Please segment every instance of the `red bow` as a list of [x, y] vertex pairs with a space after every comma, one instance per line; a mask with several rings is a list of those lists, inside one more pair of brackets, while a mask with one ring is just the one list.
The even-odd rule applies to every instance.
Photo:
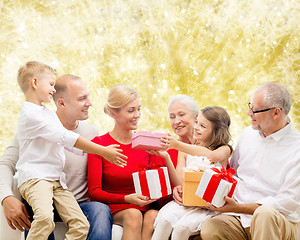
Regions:
[[212, 200], [216, 191], [221, 180], [222, 179], [232, 183], [232, 187], [231, 187], [230, 191], [227, 196], [231, 198], [233, 194], [237, 184], [237, 180], [233, 177], [233, 175], [235, 172], [236, 171], [232, 168], [227, 169], [223, 166], [220, 171], [218, 168], [212, 168], [210, 169], [217, 173], [212, 176], [210, 181], [207, 186], [205, 193], [204, 193], [202, 198], [208, 202], [212, 202]]
[[160, 167], [164, 167], [163, 164], [159, 163], [152, 163], [149, 165], [144, 164], [140, 163], [138, 163], [138, 167], [137, 167], [138, 169], [136, 170], [140, 171], [144, 171], [154, 169], [159, 169]]
[[233, 173], [234, 175], [236, 171], [232, 168], [226, 169], [223, 165], [220, 171], [218, 168], [210, 168], [214, 171], [218, 173], [218, 174], [215, 175], [215, 176], [228, 181], [228, 182], [233, 183], [236, 181], [233, 177]]

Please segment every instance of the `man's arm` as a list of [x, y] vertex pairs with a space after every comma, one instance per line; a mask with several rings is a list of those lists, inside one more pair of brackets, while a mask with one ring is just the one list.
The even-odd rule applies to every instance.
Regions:
[[16, 171], [16, 164], [18, 160], [19, 156], [19, 147], [17, 139], [15, 137], [12, 144], [5, 151], [3, 155], [0, 160], [0, 176], [1, 174], [0, 183], [0, 200], [2, 207], [3, 205], [4, 214], [6, 218], [8, 224], [14, 231], [17, 227], [22, 232], [24, 227], [28, 231], [31, 224], [29, 220], [29, 216], [25, 208], [24, 204], [17, 199], [13, 194], [12, 188], [13, 184], [13, 177]]

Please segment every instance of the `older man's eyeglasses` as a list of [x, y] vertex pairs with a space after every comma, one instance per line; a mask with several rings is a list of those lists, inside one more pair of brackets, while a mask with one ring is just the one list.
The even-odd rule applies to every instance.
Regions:
[[[253, 114], [264, 112], [268, 111], [272, 109], [275, 109], [277, 107], [273, 107], [260, 110], [254, 111], [251, 103], [249, 101], [248, 105], [249, 109], [252, 113]], [[280, 109], [282, 110], [281, 107]]]

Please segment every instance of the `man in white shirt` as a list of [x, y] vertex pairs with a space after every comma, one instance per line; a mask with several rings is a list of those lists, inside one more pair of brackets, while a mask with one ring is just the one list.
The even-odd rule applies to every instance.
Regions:
[[291, 107], [291, 98], [289, 93], [284, 85], [277, 83], [266, 83], [256, 90], [249, 105], [248, 115], [252, 118], [252, 126], [247, 127], [242, 133], [231, 161], [231, 166], [236, 169], [237, 175], [240, 179], [235, 193], [233, 198], [226, 197], [227, 204], [221, 208], [216, 208], [210, 204], [209, 208], [216, 211], [228, 214], [221, 214], [208, 220], [203, 223], [201, 231], [201, 238], [204, 240], [225, 239], [231, 240], [252, 239], [258, 240], [296, 239], [300, 220], [300, 134], [292, 125], [289, 121], [288, 114]]
[[[104, 204], [97, 202], [90, 202], [88, 197], [87, 184], [87, 155], [80, 156], [65, 150], [66, 158], [66, 163], [64, 169], [66, 176], [66, 181], [69, 188], [73, 193], [82, 210], [87, 217], [90, 223], [90, 228], [88, 238], [89, 240], [100, 239], [111, 239], [111, 235], [112, 217], [109, 208]], [[88, 118], [88, 110], [91, 105], [88, 91], [83, 81], [78, 77], [70, 75], [65, 75], [56, 80], [56, 92], [53, 97], [57, 107], [57, 114], [64, 127], [89, 139], [98, 135], [98, 131], [93, 127], [81, 121]], [[10, 227], [14, 229], [17, 228], [21, 230], [25, 229], [28, 230], [31, 224], [28, 218], [29, 216], [23, 204], [13, 196], [11, 188], [12, 186], [12, 178], [15, 172], [15, 168], [19, 157], [19, 150], [18, 141], [14, 140], [13, 144], [7, 148], [0, 161], [0, 175], [2, 176], [0, 180], [0, 201], [3, 207], [5, 216]]]

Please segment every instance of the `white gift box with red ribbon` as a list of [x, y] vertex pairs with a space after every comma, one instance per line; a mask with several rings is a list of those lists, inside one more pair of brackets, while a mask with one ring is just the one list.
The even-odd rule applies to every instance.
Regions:
[[148, 196], [151, 199], [157, 199], [168, 195], [172, 193], [169, 177], [167, 167], [158, 167], [160, 168], [146, 170], [142, 170], [138, 172], [132, 173], [134, 183], [135, 191], [136, 193], [141, 194], [144, 196]]
[[224, 196], [232, 197], [238, 181], [238, 178], [232, 175], [236, 172], [233, 168], [225, 169], [225, 167], [220, 168], [213, 168], [205, 170], [203, 175], [197, 188], [196, 195], [203, 199], [207, 202], [209, 202], [216, 207], [220, 207], [224, 206], [225, 202]]

